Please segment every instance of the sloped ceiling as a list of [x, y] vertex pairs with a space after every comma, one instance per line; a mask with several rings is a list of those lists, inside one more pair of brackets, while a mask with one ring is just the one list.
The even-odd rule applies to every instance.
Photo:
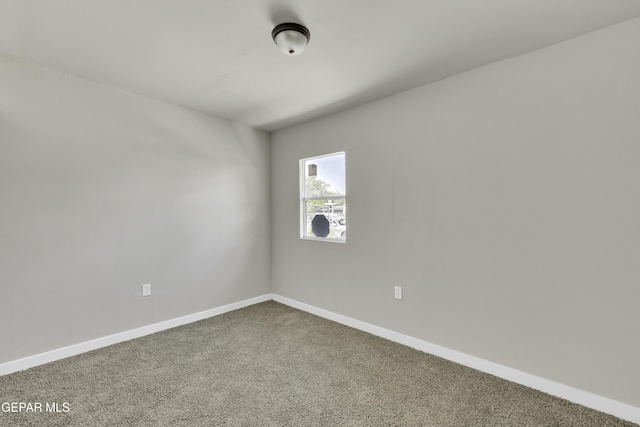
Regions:
[[[640, 16], [640, 0], [626, 0], [267, 0], [1, 0], [0, 5], [0, 54], [18, 57], [88, 79], [205, 112], [269, 131], [273, 131], [428, 83], [496, 61], [546, 46]], [[290, 21], [301, 23], [311, 30], [311, 43], [302, 55], [291, 57], [283, 55], [271, 40], [271, 30], [277, 24]]]

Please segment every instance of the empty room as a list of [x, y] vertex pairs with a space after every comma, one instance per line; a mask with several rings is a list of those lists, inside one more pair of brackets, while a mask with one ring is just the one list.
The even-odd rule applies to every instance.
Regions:
[[634, 426], [640, 424], [640, 0], [323, 0], [57, 0], [1, 0], [0, 5], [0, 426]]

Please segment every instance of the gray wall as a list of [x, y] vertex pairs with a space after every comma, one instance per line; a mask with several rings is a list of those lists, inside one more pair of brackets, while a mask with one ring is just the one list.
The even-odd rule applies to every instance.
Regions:
[[[529, 373], [640, 407], [640, 343], [638, 339], [640, 284], [640, 20], [636, 19], [551, 47], [503, 61], [347, 111], [272, 134], [272, 277], [274, 293]], [[298, 159], [343, 150], [347, 152], [348, 240], [345, 245], [299, 240]], [[393, 285], [404, 286], [404, 301], [393, 300]]]
[[[269, 134], [240, 125], [79, 79], [10, 58], [0, 58], [0, 363], [258, 296], [270, 292], [270, 231]], [[144, 283], [152, 283], [152, 297], [141, 298], [139, 287]]]

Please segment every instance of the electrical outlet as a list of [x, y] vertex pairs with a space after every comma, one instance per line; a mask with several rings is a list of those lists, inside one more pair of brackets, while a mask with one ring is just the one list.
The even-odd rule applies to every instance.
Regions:
[[151, 284], [143, 284], [142, 287], [142, 296], [150, 296], [151, 294]]
[[402, 300], [402, 287], [400, 286], [395, 286], [394, 289], [394, 295], [395, 299]]

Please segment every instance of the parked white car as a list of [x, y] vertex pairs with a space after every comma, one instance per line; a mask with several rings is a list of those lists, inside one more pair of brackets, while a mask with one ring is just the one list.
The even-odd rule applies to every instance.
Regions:
[[331, 229], [336, 237], [345, 238], [346, 236], [346, 221], [345, 217], [334, 217], [329, 220]]

